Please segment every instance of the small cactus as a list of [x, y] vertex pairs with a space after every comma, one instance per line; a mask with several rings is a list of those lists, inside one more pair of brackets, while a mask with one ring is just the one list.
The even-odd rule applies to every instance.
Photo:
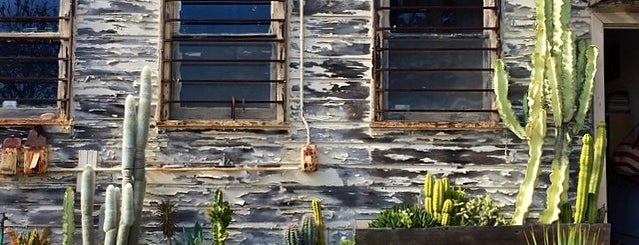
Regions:
[[442, 208], [441, 219], [440, 221], [439, 219], [440, 224], [444, 226], [448, 226], [450, 223], [451, 218], [451, 214], [453, 207], [453, 202], [449, 199], [447, 199], [444, 203]]
[[317, 226], [318, 234], [317, 244], [320, 245], [325, 245], [326, 243], [324, 231], [324, 225], [323, 218], [321, 210], [321, 201], [318, 199], [313, 199], [312, 201], [312, 205], [313, 215], [315, 219], [315, 222]]
[[81, 206], [82, 224], [82, 229], [83, 245], [93, 245], [94, 243], [93, 213], [93, 201], [95, 189], [95, 173], [92, 165], [86, 164], [83, 171], [82, 176]]
[[228, 233], [226, 229], [231, 222], [232, 218], [233, 212], [228, 201], [224, 201], [223, 196], [223, 192], [219, 189], [217, 189], [212, 203], [210, 209], [207, 209], [206, 213], [210, 220], [213, 225], [213, 245], [224, 245], [225, 241], [228, 237]]
[[63, 203], [63, 225], [62, 230], [63, 236], [62, 245], [73, 245], [73, 237], [75, 229], [74, 212], [74, 192], [72, 187], [68, 187], [65, 192]]
[[285, 245], [300, 245], [300, 238], [298, 229], [296, 225], [292, 224], [293, 225], [289, 225], [289, 226], [285, 232]]

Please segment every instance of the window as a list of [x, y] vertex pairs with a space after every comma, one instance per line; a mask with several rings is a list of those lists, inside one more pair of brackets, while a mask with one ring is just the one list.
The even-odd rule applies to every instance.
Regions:
[[203, 121], [232, 122], [237, 121], [280, 122], [284, 119], [285, 59], [286, 4], [284, 0], [242, 0], [238, 1], [220, 0], [165, 0], [164, 29], [162, 102], [161, 119], [166, 123], [172, 121]]
[[456, 123], [469, 124], [499, 120], [493, 106], [492, 77], [492, 64], [498, 53], [498, 7], [494, 0], [375, 0], [375, 41], [374, 58], [375, 106], [374, 123], [388, 121], [399, 122]]
[[9, 0], [0, 2], [0, 100], [2, 104], [0, 110], [1, 124], [56, 124], [66, 121], [69, 115], [69, 84], [71, 80], [71, 54], [72, 6], [71, 0]]

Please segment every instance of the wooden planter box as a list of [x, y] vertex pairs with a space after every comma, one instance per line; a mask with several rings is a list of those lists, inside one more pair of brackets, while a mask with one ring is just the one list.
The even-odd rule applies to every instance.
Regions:
[[[492, 245], [496, 244], [505, 245], [526, 245], [526, 235], [531, 240], [531, 233], [534, 229], [538, 244], [543, 244], [543, 230], [546, 229], [553, 234], [557, 229], [556, 225], [544, 226], [540, 225], [520, 226], [501, 226], [497, 227], [465, 226], [404, 229], [380, 228], [368, 228], [368, 224], [369, 220], [357, 220], [355, 226], [355, 233], [354, 235], [356, 244], [371, 245], [420, 245], [424, 244], [433, 245]], [[590, 226], [591, 232], [599, 231], [599, 240], [595, 243], [587, 243], [589, 244], [598, 245], [602, 244], [606, 245], [610, 244], [610, 224], [594, 224]]]

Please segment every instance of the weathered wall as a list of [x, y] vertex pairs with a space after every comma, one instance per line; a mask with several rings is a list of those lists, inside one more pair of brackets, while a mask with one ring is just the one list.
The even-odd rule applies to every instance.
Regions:
[[[525, 145], [506, 130], [433, 130], [371, 129], [371, 92], [372, 0], [306, 0], [304, 32], [304, 115], [309, 122], [312, 142], [318, 146], [320, 170], [314, 174], [295, 171], [243, 172], [171, 172], [149, 171], [145, 214], [145, 244], [161, 244], [162, 235], [152, 217], [153, 203], [168, 196], [178, 202], [180, 226], [191, 226], [196, 220], [207, 225], [203, 212], [216, 188], [223, 188], [236, 213], [231, 228], [231, 244], [280, 244], [282, 230], [310, 211], [310, 201], [315, 197], [323, 200], [326, 225], [333, 245], [342, 236], [350, 236], [354, 219], [369, 218], [381, 209], [402, 202], [414, 202], [421, 189], [422, 176], [428, 172], [445, 175], [474, 193], [489, 193], [510, 211], [525, 164], [526, 154]], [[66, 186], [75, 186], [77, 175], [77, 150], [88, 149], [99, 150], [101, 168], [119, 168], [123, 102], [126, 95], [136, 93], [137, 85], [133, 82], [144, 65], [154, 67], [154, 79], [158, 76], [160, 0], [77, 0], [77, 6], [73, 128], [68, 132], [49, 128], [50, 134], [50, 173], [36, 177], [1, 177], [0, 211], [8, 213], [10, 226], [41, 226], [60, 227], [62, 195]], [[217, 162], [224, 153], [238, 165], [273, 164], [296, 166], [299, 162], [299, 149], [306, 141], [306, 133], [299, 117], [299, 16], [297, 1], [291, 1], [287, 128], [274, 130], [171, 129], [152, 127], [147, 155], [149, 166], [178, 163], [193, 166], [205, 166]], [[503, 3], [503, 52], [517, 91], [522, 92], [530, 70], [529, 58], [533, 42], [533, 0], [510, 0]], [[587, 31], [589, 14], [583, 1], [574, 1], [575, 29], [580, 36]], [[104, 191], [109, 183], [118, 183], [118, 171], [100, 171], [98, 175], [96, 206], [103, 202]], [[0, 137], [15, 135], [26, 137], [27, 128], [0, 128]], [[540, 197], [534, 205], [539, 209], [542, 205]], [[542, 178], [541, 185], [546, 184], [548, 179]]]

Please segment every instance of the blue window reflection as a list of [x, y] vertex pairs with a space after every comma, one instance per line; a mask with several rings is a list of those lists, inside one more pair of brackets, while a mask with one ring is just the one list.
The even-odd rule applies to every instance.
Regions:
[[[207, 23], [200, 22], [194, 23], [187, 20], [183, 20], [180, 26], [180, 33], [185, 34], [266, 34], [270, 33], [270, 23], [271, 15], [270, 4], [188, 4], [184, 3], [181, 8], [180, 17], [182, 19], [211, 20], [211, 22]], [[258, 22], [248, 20], [263, 20]], [[234, 23], [233, 20], [238, 21]]]

